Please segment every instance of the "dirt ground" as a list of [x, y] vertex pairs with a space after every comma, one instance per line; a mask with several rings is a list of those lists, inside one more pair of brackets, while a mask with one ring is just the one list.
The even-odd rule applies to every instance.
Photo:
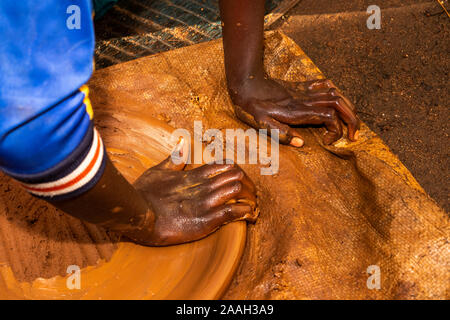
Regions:
[[[448, 90], [450, 59], [449, 52], [450, 20], [436, 1], [391, 0], [379, 2], [358, 0], [327, 1], [303, 0], [272, 28], [279, 28], [296, 41], [328, 78], [332, 79], [357, 106], [361, 119], [384, 140], [436, 202], [448, 212], [450, 208], [449, 193], [449, 88]], [[369, 30], [366, 25], [366, 21], [369, 16], [366, 12], [368, 5], [377, 4], [381, 9], [381, 30]], [[450, 3], [445, 1], [446, 8], [450, 8]]]

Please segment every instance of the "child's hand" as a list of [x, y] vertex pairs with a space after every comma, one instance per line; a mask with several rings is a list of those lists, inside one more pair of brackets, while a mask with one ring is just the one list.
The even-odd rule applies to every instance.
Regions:
[[289, 83], [285, 82], [281, 84], [272, 80], [263, 78], [264, 79], [249, 79], [237, 88], [230, 89], [230, 94], [235, 106], [235, 111], [238, 118], [254, 128], [279, 129], [280, 143], [301, 147], [304, 141], [291, 125], [324, 125], [327, 130], [323, 138], [324, 144], [330, 144], [341, 138], [343, 134], [342, 127], [342, 122], [348, 126], [348, 138], [353, 141], [357, 140], [360, 121], [357, 116], [355, 108], [351, 102], [346, 98], [341, 93], [330, 80], [320, 80], [297, 83]]
[[137, 242], [145, 245], [160, 246], [183, 243], [203, 238], [216, 230], [221, 226], [233, 221], [244, 220], [254, 222], [257, 218], [255, 186], [238, 165], [222, 165], [218, 164], [206, 165], [190, 170], [184, 170], [184, 164], [175, 165], [170, 157], [158, 165], [149, 169], [135, 182], [134, 186], [144, 197], [148, 202], [154, 214], [154, 220], [148, 223], [153, 226], [150, 233], [143, 225], [140, 231], [126, 235]]

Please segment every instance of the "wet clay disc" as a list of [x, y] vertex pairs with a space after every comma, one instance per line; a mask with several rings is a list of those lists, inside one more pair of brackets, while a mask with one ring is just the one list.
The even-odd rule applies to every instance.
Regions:
[[[139, 246], [129, 242], [121, 242], [109, 261], [81, 269], [80, 278], [80, 289], [68, 289], [75, 283], [73, 274], [65, 277], [58, 276], [48, 279], [38, 278], [31, 282], [21, 282], [16, 279], [10, 267], [0, 260], [0, 299], [210, 299], [219, 298], [225, 291], [237, 267], [244, 249], [246, 234], [246, 222], [235, 222], [221, 228], [210, 236], [198, 241], [181, 245], [160, 248]], [[169, 139], [172, 128], [162, 121], [131, 114], [112, 114], [100, 111], [96, 113], [99, 130], [104, 140], [110, 158], [126, 178], [132, 182], [148, 168], [158, 163], [168, 156], [174, 145]]]

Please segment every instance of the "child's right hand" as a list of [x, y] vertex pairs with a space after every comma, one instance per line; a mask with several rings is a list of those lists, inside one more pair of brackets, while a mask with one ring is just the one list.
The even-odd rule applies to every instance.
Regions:
[[154, 220], [148, 222], [137, 231], [135, 230], [126, 236], [141, 244], [155, 246], [163, 246], [184, 243], [200, 239], [210, 234], [223, 225], [233, 221], [244, 220], [254, 222], [257, 218], [255, 186], [239, 166], [231, 164], [216, 164], [206, 165], [190, 170], [184, 170], [185, 164], [174, 164], [170, 156], [158, 165], [149, 169], [135, 182], [134, 186], [143, 196], [147, 200], [154, 215]]

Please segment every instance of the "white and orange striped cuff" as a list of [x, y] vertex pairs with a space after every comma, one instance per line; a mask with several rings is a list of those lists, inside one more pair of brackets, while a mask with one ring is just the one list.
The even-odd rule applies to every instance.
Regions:
[[103, 143], [99, 134], [95, 128], [93, 129], [92, 142], [90, 148], [85, 157], [81, 162], [74, 170], [63, 177], [53, 181], [42, 183], [38, 183], [34, 184], [30, 183], [22, 183], [23, 187], [32, 194], [39, 197], [50, 198], [65, 196], [74, 196], [83, 192], [89, 189], [93, 186], [93, 181], [97, 182], [103, 170], [105, 154]]

